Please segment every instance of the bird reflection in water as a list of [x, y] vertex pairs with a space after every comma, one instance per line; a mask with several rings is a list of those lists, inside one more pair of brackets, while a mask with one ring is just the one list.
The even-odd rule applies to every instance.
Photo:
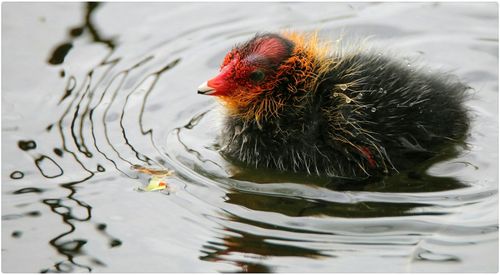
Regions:
[[[344, 203], [316, 200], [308, 200], [300, 198], [285, 197], [243, 192], [236, 190], [231, 190], [226, 196], [226, 203], [240, 206], [244, 208], [262, 212], [277, 213], [290, 217], [316, 217], [367, 218], [393, 217], [427, 215], [437, 216], [448, 214], [444, 212], [435, 212], [431, 210], [421, 211], [412, 211], [416, 209], [432, 209], [433, 204], [417, 203], [363, 202], [351, 203]], [[226, 263], [228, 262], [240, 268], [237, 272], [273, 272], [273, 266], [264, 263], [268, 257], [300, 257], [309, 258], [336, 257], [317, 249], [281, 244], [285, 239], [280, 239], [262, 234], [254, 234], [238, 229], [231, 228], [227, 226], [223, 229], [223, 236], [218, 237], [219, 241], [208, 241], [200, 250], [203, 256], [199, 256], [201, 260]], [[281, 230], [284, 234], [291, 231], [298, 233], [319, 233], [303, 231], [297, 228], [285, 228], [243, 218], [233, 215], [219, 217], [225, 222], [229, 221], [233, 224], [239, 224], [237, 228], [248, 227], [256, 227], [260, 229]], [[459, 188], [463, 186], [461, 182], [452, 178], [442, 178], [426, 175], [419, 180], [422, 182], [427, 181], [428, 185], [437, 184], [437, 189], [446, 187], [453, 188]], [[364, 185], [359, 185], [354, 188], [362, 189]], [[365, 184], [363, 188], [367, 188], [369, 184]], [[391, 179], [388, 184], [391, 189]], [[333, 244], [331, 250], [335, 250]]]
[[[201, 253], [205, 255], [199, 257], [202, 260], [216, 262], [229, 262], [235, 265], [240, 269], [235, 272], [263, 273], [266, 272], [273, 272], [273, 267], [264, 263], [266, 258], [273, 257], [304, 257], [317, 259], [325, 256], [318, 250], [282, 244], [273, 243], [271, 237], [253, 234], [239, 230], [228, 228], [224, 228], [225, 235], [215, 242], [210, 241], [201, 248]], [[231, 215], [230, 219], [234, 222], [245, 222], [245, 220], [235, 216]]]
[[[417, 203], [365, 202], [349, 203], [344, 203], [288, 197], [243, 192], [236, 190], [231, 190], [226, 195], [226, 203], [240, 206], [244, 208], [262, 212], [277, 213], [290, 217], [321, 217], [360, 218], [397, 217], [403, 216], [430, 215], [436, 216], [448, 214], [444, 212], [420, 211], [412, 211], [416, 209], [432, 209], [433, 204]], [[219, 237], [219, 241], [209, 241], [202, 247], [200, 259], [208, 261], [221, 262], [228, 262], [238, 266], [240, 272], [273, 272], [273, 266], [264, 263], [264, 259], [271, 257], [302, 257], [307, 258], [336, 257], [317, 249], [281, 244], [286, 240], [260, 234], [254, 234], [226, 226], [223, 230], [223, 236]], [[238, 228], [247, 227], [274, 230], [280, 230], [284, 233], [292, 231], [296, 233], [309, 233], [318, 234], [297, 228], [285, 228], [247, 219], [233, 215], [229, 215], [219, 218], [225, 222], [230, 221], [231, 224], [238, 224]], [[421, 188], [424, 181], [436, 189], [455, 188], [463, 187], [464, 183], [452, 178], [442, 178], [425, 175], [414, 181], [420, 181], [414, 188]], [[238, 179], [255, 181], [260, 179], [262, 185], [266, 182], [280, 182], [276, 175], [269, 174], [259, 177], [253, 172], [253, 177], [245, 178], [243, 173], [238, 175]], [[388, 189], [392, 188], [392, 181], [399, 181], [399, 186], [405, 181], [401, 178], [388, 180]], [[378, 183], [373, 183], [364, 185], [365, 189], [374, 188]], [[280, 181], [284, 182], [291, 179], [282, 177]], [[357, 185], [358, 189], [363, 188], [363, 185]], [[333, 244], [331, 250], [335, 249]]]

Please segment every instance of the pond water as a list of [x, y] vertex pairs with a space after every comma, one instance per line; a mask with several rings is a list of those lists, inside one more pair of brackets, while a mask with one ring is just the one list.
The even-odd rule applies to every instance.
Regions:
[[[497, 272], [498, 266], [498, 8], [496, 3], [107, 3], [100, 4], [63, 3], [3, 3], [2, 16], [2, 272], [430, 272]], [[404, 173], [362, 186], [355, 185], [337, 189], [327, 182], [306, 177], [277, 175], [268, 171], [243, 171], [224, 160], [218, 152], [217, 136], [220, 128], [220, 105], [211, 97], [197, 95], [196, 90], [200, 83], [215, 75], [225, 53], [236, 43], [246, 40], [257, 32], [282, 30], [319, 31], [322, 38], [345, 43], [370, 36], [368, 41], [384, 53], [396, 53], [407, 65], [427, 64], [429, 69], [452, 72], [474, 88], [474, 98], [467, 103], [474, 116], [466, 150], [424, 163], [414, 169], [420, 176]], [[168, 189], [154, 192], [139, 191], [148, 183], [149, 177], [132, 169], [133, 165], [172, 170], [176, 173], [167, 179]]]

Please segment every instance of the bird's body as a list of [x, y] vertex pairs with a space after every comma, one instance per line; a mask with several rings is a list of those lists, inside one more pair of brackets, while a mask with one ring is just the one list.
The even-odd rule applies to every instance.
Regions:
[[[228, 111], [221, 136], [223, 155], [252, 167], [265, 168], [336, 177], [361, 178], [377, 175], [394, 173], [418, 160], [433, 157], [442, 146], [464, 139], [468, 126], [467, 112], [463, 105], [468, 87], [450, 77], [430, 75], [373, 52], [355, 51], [348, 53], [339, 50], [331, 53], [324, 47], [318, 44], [315, 37], [291, 33], [283, 35], [269, 34], [260, 35], [233, 50], [224, 61], [221, 74], [201, 89], [201, 93], [209, 91], [221, 99]], [[243, 74], [242, 67], [251, 67]], [[247, 77], [253, 81], [238, 80]], [[231, 79], [235, 82], [225, 86]]]

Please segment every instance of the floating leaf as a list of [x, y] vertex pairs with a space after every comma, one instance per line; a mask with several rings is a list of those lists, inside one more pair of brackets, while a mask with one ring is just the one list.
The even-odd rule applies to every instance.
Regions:
[[167, 188], [167, 183], [166, 185], [165, 177], [158, 177], [154, 176], [149, 180], [149, 184], [145, 187], [142, 189], [145, 191], [155, 191], [162, 190], [166, 188]]
[[139, 189], [146, 192], [157, 191], [163, 190], [169, 188], [167, 181], [167, 177], [173, 175], [173, 171], [165, 169], [155, 169], [146, 167], [139, 165], [134, 165], [130, 168], [140, 173], [144, 174], [151, 175], [148, 185], [144, 187], [140, 187]]

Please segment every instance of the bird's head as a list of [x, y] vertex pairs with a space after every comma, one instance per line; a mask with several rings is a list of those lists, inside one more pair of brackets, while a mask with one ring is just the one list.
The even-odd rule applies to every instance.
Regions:
[[272, 83], [276, 81], [277, 72], [280, 65], [291, 56], [294, 46], [293, 42], [278, 35], [272, 34], [267, 34], [263, 35], [259, 35], [247, 42], [232, 49], [225, 57], [220, 69], [220, 73], [215, 77], [201, 85], [197, 92], [201, 94], [228, 97], [236, 96], [242, 92], [251, 93], [255, 94], [269, 88]]
[[283, 34], [261, 34], [234, 48], [226, 55], [221, 65], [219, 74], [213, 78], [200, 85], [198, 89], [199, 94], [216, 96], [233, 112], [258, 119], [264, 115], [272, 113], [276, 114], [278, 110], [283, 104], [287, 97], [296, 92], [304, 82], [311, 81], [318, 75], [315, 70], [321, 67], [321, 59], [324, 55], [325, 50], [317, 46], [317, 37], [308, 37], [295, 33], [285, 33]]

